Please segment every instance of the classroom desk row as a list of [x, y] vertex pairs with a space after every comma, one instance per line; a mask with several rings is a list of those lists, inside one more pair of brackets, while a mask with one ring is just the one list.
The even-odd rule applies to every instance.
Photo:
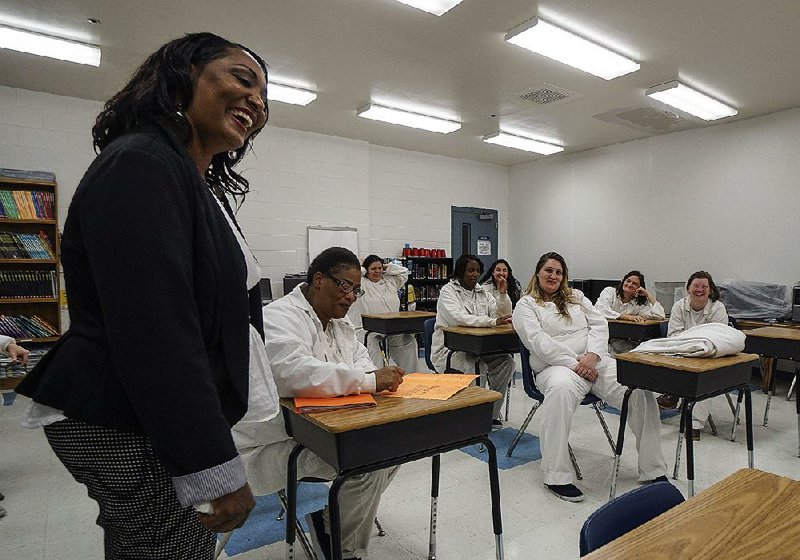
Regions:
[[[436, 507], [441, 453], [476, 443], [485, 445], [489, 453], [492, 520], [498, 559], [503, 559], [502, 526], [496, 456], [496, 450], [490, 440], [492, 402], [500, 398], [499, 393], [471, 386], [447, 401], [425, 401], [377, 397], [379, 407], [373, 409], [300, 415], [293, 412], [291, 403], [283, 402], [287, 426], [298, 445], [289, 458], [287, 525], [287, 541], [292, 559], [296, 499], [296, 463], [299, 453], [307, 447], [334, 466], [339, 474], [331, 487], [329, 497], [332, 525], [333, 557], [339, 559], [338, 490], [348, 477], [426, 457], [432, 457], [431, 499], [432, 505], [430, 543], [431, 557], [435, 557]], [[745, 353], [721, 358], [679, 358], [653, 354], [625, 353], [617, 356], [619, 382], [628, 387], [622, 406], [610, 494], [614, 498], [619, 460], [623, 451], [626, 416], [630, 394], [637, 389], [673, 394], [683, 398], [682, 426], [686, 431], [688, 495], [694, 495], [694, 464], [690, 417], [694, 402], [735, 390], [739, 391], [739, 403], [744, 398], [749, 468], [753, 468], [753, 439], [751, 402], [749, 384], [752, 368], [759, 358], [756, 354]], [[463, 351], [479, 356], [519, 352], [519, 339], [511, 325], [489, 328], [452, 327], [444, 329], [445, 343], [450, 352]], [[786, 335], [786, 329], [760, 330], [747, 332], [748, 350], [770, 356], [800, 359], [800, 330], [796, 338]], [[401, 312], [379, 316], [365, 316], [365, 330], [386, 336], [399, 333], [422, 332], [424, 321], [436, 314], [423, 312]], [[637, 322], [609, 321], [612, 336], [634, 340], [646, 340], [660, 335], [660, 321]], [[798, 399], [798, 433], [800, 453], [800, 403]]]

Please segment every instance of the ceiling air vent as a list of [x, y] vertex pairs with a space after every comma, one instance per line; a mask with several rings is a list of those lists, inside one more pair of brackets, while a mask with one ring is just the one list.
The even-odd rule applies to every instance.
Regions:
[[518, 100], [526, 104], [531, 104], [540, 106], [545, 105], [549, 106], [562, 104], [582, 96], [581, 95], [549, 83], [545, 83], [538, 86], [521, 91], [515, 94]]
[[603, 121], [617, 124], [652, 134], [661, 134], [698, 126], [700, 119], [690, 118], [685, 118], [671, 111], [647, 106], [615, 109], [609, 112], [593, 115], [593, 118]]

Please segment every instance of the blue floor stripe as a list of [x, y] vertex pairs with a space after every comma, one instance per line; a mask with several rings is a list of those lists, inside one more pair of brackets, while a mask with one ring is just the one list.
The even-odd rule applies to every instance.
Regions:
[[[539, 438], [528, 433], [524, 433], [513, 453], [512, 457], [506, 457], [506, 453], [518, 430], [513, 428], [504, 428], [504, 429], [492, 432], [489, 436], [490, 440], [494, 443], [497, 449], [498, 468], [502, 470], [510, 469], [520, 465], [541, 459], [541, 454], [539, 442]], [[488, 462], [488, 454], [485, 450], [481, 453], [477, 444], [460, 449], [460, 451], [484, 462]]]
[[[225, 552], [231, 556], [281, 541], [285, 539], [285, 521], [277, 521], [276, 518], [281, 508], [280, 502], [276, 494], [265, 496], [256, 497], [256, 506], [250, 515], [245, 525], [234, 532], [225, 548]], [[306, 530], [304, 518], [305, 514], [321, 509], [327, 504], [328, 488], [326, 484], [316, 483], [299, 483], [298, 492], [297, 515]]]

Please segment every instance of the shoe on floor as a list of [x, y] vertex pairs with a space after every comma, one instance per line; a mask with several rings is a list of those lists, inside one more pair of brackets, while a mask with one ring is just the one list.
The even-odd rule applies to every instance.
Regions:
[[309, 533], [314, 551], [317, 556], [318, 560], [330, 560], [332, 556], [330, 542], [330, 535], [325, 532], [323, 510], [319, 510], [305, 515], [305, 520], [308, 527]]
[[566, 501], [573, 502], [579, 502], [583, 501], [584, 497], [583, 493], [573, 484], [559, 485], [551, 485], [545, 484], [545, 487], [559, 498]]
[[503, 428], [503, 424], [502, 420], [498, 419], [493, 419], [491, 423], [491, 427], [493, 431], [495, 430], [499, 430]]
[[679, 397], [663, 394], [657, 398], [657, 402], [660, 409], [665, 410], [669, 410], [676, 409], [678, 406]]
[[692, 429], [692, 440], [695, 441], [700, 441], [700, 429]]
[[0, 518], [4, 517], [7, 513], [7, 511], [1, 505], [0, 507]]
[[4, 500], [4, 496], [1, 492], [0, 495], [0, 501]]
[[669, 481], [666, 475], [661, 475], [651, 480], [643, 481], [642, 484], [646, 484], [644, 485], [660, 482], [669, 482]]

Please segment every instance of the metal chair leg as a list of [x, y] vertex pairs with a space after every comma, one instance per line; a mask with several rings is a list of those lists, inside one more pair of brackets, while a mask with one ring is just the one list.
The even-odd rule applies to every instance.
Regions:
[[[296, 537], [304, 551], [305, 554], [308, 560], [318, 560], [308, 536], [306, 535], [300, 522], [299, 518], [295, 518], [296, 533]], [[285, 512], [287, 505], [287, 497], [284, 490], [282, 489], [278, 491], [278, 497], [282, 505], [282, 512], [285, 516]]]
[[717, 436], [718, 432], [715, 423], [711, 414], [709, 414], [708, 417], [707, 421], [711, 430], [712, 434], [712, 435]]
[[[775, 390], [775, 386], [777, 374], [777, 360], [773, 359], [772, 373], [770, 379], [770, 383], [768, 392], [767, 401], [765, 407], [764, 417], [763, 422], [763, 426], [767, 428], [768, 422], [768, 415], [772, 397], [773, 397]], [[762, 372], [764, 371], [763, 364], [762, 367]]]
[[514, 438], [506, 454], [507, 457], [511, 457], [514, 449], [525, 432], [531, 420], [541, 403], [537, 402], [532, 406], [531, 410]]
[[732, 428], [731, 437], [731, 442], [735, 441], [737, 424], [739, 423], [739, 413], [742, 400], [743, 396], [743, 391], [739, 390], [737, 398], [737, 401], [734, 413], [734, 416], [736, 420], [733, 424]]
[[[790, 401], [794, 391], [798, 376], [796, 373], [792, 381], [789, 389], [787, 393], [786, 400]], [[797, 365], [796, 368], [797, 370]]]
[[606, 436], [608, 442], [611, 447], [612, 454], [616, 454], [616, 445], [611, 434], [597, 402], [594, 402], [592, 406], [598, 418]]
[[736, 408], [733, 403], [732, 396], [731, 398], [730, 393], [725, 393], [726, 398], [734, 418], [734, 423], [736, 424], [740, 424], [740, 419], [738, 414], [738, 410]]
[[675, 457], [673, 476], [673, 480], [677, 480], [679, 472], [684, 430], [685, 430], [685, 422], [691, 422], [691, 418], [686, 419], [685, 408], [681, 405], [681, 412], [680, 427], [678, 435]]
[[377, 517], [374, 518], [374, 523], [378, 531], [378, 536], [382, 537], [386, 536], [386, 533], [382, 526]]
[[[507, 389], [506, 395], [505, 410], [505, 421], [507, 422], [509, 419], [510, 401], [512, 385], [512, 382], [509, 382]], [[512, 375], [512, 379], [513, 381], [513, 377]]]
[[577, 480], [583, 480], [582, 474], [579, 467], [577, 462], [573, 451], [570, 444], [568, 442], [568, 449], [569, 455], [573, 466], [574, 472], [575, 470]]

